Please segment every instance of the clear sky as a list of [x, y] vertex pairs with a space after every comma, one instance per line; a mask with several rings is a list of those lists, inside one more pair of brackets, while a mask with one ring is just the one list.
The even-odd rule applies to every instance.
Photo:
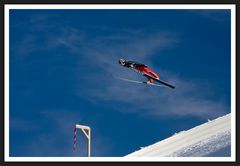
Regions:
[[[87, 142], [81, 130], [77, 130], [77, 150], [73, 152], [73, 131], [75, 124], [91, 126], [91, 155], [103, 157], [121, 157], [168, 137], [183, 130], [187, 130], [217, 117], [230, 113], [230, 57], [230, 10], [10, 10], [10, 137], [10, 156], [43, 156], [87, 156]], [[175, 89], [150, 86], [123, 81], [111, 76], [115, 75], [134, 80], [145, 80], [140, 75], [117, 64], [120, 58], [138, 61], [144, 63], [158, 74], [160, 78], [175, 85]]]

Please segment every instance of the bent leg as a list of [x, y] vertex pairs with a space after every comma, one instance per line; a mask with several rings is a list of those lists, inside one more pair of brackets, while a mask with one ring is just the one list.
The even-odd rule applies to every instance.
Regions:
[[157, 79], [161, 79], [160, 78], [156, 73], [151, 70], [147, 68], [145, 69], [145, 73], [151, 75]]

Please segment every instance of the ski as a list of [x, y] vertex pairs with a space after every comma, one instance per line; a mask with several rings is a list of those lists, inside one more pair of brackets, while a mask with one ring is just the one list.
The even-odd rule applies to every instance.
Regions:
[[126, 81], [134, 83], [145, 84], [152, 86], [154, 86], [165, 87], [165, 86], [158, 84], [152, 83], [148, 83], [145, 81], [138, 81], [124, 78], [115, 76], [115, 78], [116, 78]]
[[157, 78], [150, 76], [152, 75], [144, 74], [143, 75], [156, 81], [171, 88], [173, 89], [176, 87], [164, 81], [156, 79]]

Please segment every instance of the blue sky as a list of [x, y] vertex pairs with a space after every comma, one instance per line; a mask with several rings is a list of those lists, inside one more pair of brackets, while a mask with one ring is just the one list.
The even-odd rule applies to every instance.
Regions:
[[[91, 155], [98, 157], [119, 157], [124, 156], [142, 147], [149, 145], [166, 138], [177, 132], [190, 129], [211, 119], [230, 113], [230, 57], [230, 10], [224, 10], [10, 10], [10, 111], [10, 156], [42, 157], [79, 156], [87, 156], [87, 142], [82, 132], [78, 130], [77, 137], [77, 150], [73, 152], [73, 130], [75, 124], [91, 126]], [[177, 89], [162, 88], [127, 82], [111, 77], [115, 75], [134, 80], [145, 80], [141, 76], [134, 72], [120, 66], [117, 62], [119, 58], [138, 61], [146, 64], [163, 79], [175, 85]]]

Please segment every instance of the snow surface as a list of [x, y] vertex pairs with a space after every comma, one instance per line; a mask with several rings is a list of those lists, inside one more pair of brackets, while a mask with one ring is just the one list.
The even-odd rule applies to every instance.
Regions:
[[226, 132], [217, 134], [218, 135], [214, 135], [204, 140], [202, 140], [198, 142], [187, 147], [185, 147], [177, 151], [170, 155], [167, 156], [170, 157], [189, 157], [187, 156], [196, 157], [206, 157], [212, 153], [222, 149], [231, 145], [231, 132], [229, 131]]
[[224, 116], [208, 122], [198, 126], [186, 131], [181, 131], [166, 139], [149, 146], [145, 147], [124, 157], [222, 157], [231, 156], [231, 113]]

